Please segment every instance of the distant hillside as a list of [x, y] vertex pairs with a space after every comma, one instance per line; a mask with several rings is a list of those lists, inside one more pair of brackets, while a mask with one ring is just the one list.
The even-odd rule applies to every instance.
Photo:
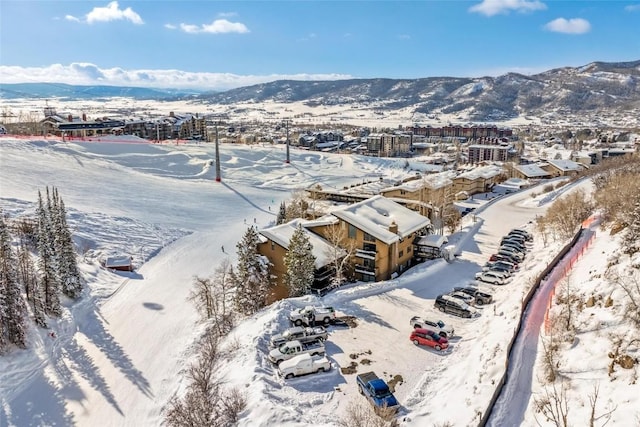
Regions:
[[0, 85], [0, 98], [8, 99], [25, 98], [54, 98], [87, 99], [118, 97], [128, 97], [137, 99], [166, 100], [186, 97], [201, 93], [193, 90], [163, 89], [98, 85], [86, 86], [62, 84], [63, 83], [23, 83], [19, 84], [4, 84]]
[[286, 102], [303, 101], [310, 105], [359, 104], [378, 103], [380, 109], [395, 109], [409, 107], [419, 113], [459, 113], [473, 120], [500, 120], [525, 115], [539, 116], [553, 112], [609, 112], [636, 109], [640, 109], [640, 61], [621, 63], [607, 63], [597, 62], [581, 67], [560, 68], [529, 76], [515, 73], [510, 73], [497, 77], [466, 78], [440, 77], [401, 80], [395, 79], [360, 79], [336, 81], [280, 81], [239, 88], [216, 94], [202, 94], [196, 98], [207, 102], [227, 104], [251, 101], [255, 102], [272, 101]]
[[41, 98], [64, 97], [71, 99], [90, 99], [112, 97], [126, 97], [156, 100], [180, 100], [187, 99], [208, 104], [229, 104], [272, 101], [279, 102], [303, 102], [310, 106], [333, 105], [350, 105], [354, 108], [373, 108], [377, 110], [397, 110], [405, 107], [415, 113], [434, 114], [452, 114], [471, 121], [499, 121], [523, 116], [544, 117], [553, 119], [571, 117], [578, 121], [588, 115], [596, 123], [600, 117], [619, 117], [625, 122], [640, 115], [640, 61], [612, 63], [596, 62], [580, 67], [564, 67], [533, 75], [510, 73], [496, 77], [467, 78], [437, 77], [414, 79], [387, 79], [383, 78], [328, 81], [298, 81], [284, 80], [238, 88], [219, 93], [176, 90], [105, 86], [79, 86], [46, 83], [0, 85], [0, 98]]

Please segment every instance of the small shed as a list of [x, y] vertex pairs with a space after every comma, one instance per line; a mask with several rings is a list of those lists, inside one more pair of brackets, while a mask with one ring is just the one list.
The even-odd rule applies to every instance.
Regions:
[[103, 267], [110, 269], [121, 271], [134, 271], [133, 264], [133, 258], [129, 256], [110, 256], [105, 259], [102, 263]]
[[431, 234], [418, 237], [413, 243], [414, 257], [419, 261], [438, 258], [443, 256], [442, 252], [445, 244], [448, 244], [448, 239], [442, 235]]

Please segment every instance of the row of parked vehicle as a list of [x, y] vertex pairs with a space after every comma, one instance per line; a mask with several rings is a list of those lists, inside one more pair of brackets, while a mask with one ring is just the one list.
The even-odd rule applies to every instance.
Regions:
[[336, 317], [335, 310], [331, 307], [321, 307], [307, 306], [303, 308], [290, 311], [289, 320], [294, 326], [287, 329], [281, 333], [272, 336], [269, 343], [271, 349], [268, 356], [269, 360], [276, 365], [279, 375], [287, 379], [308, 374], [329, 371], [331, 367], [331, 361], [326, 357], [324, 344], [328, 337], [328, 332], [326, 328], [316, 324], [328, 325], [334, 321]]
[[482, 271], [476, 274], [476, 279], [488, 283], [498, 285], [502, 285], [506, 284], [510, 277], [519, 270], [519, 264], [524, 260], [527, 250], [527, 242], [533, 241], [533, 236], [525, 230], [521, 229], [513, 229], [501, 239], [500, 246], [497, 252], [491, 256], [488, 262], [483, 266]]

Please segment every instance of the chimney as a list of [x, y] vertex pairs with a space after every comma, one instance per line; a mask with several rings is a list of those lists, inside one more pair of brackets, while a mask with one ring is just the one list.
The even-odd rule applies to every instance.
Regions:
[[173, 111], [172, 110], [169, 114], [170, 117], [175, 117], [175, 115]]
[[82, 115], [82, 119], [83, 121], [87, 121], [86, 113], [83, 113]]
[[394, 219], [389, 226], [389, 231], [395, 234], [399, 233], [398, 232], [398, 226]]
[[73, 117], [70, 113], [68, 116], [68, 121], [71, 122], [73, 121]]

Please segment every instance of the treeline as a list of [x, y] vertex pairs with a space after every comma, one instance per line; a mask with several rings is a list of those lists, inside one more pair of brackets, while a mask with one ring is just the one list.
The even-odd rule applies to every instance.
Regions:
[[81, 294], [85, 285], [78, 268], [76, 254], [66, 218], [66, 210], [63, 200], [54, 186], [51, 192], [47, 186], [45, 200], [39, 190], [36, 218], [21, 218], [12, 220], [0, 213], [0, 354], [6, 353], [12, 345], [21, 348], [26, 348], [26, 334], [30, 317], [40, 327], [47, 328], [47, 318], [60, 316], [62, 312], [61, 301], [62, 295], [76, 300]]

